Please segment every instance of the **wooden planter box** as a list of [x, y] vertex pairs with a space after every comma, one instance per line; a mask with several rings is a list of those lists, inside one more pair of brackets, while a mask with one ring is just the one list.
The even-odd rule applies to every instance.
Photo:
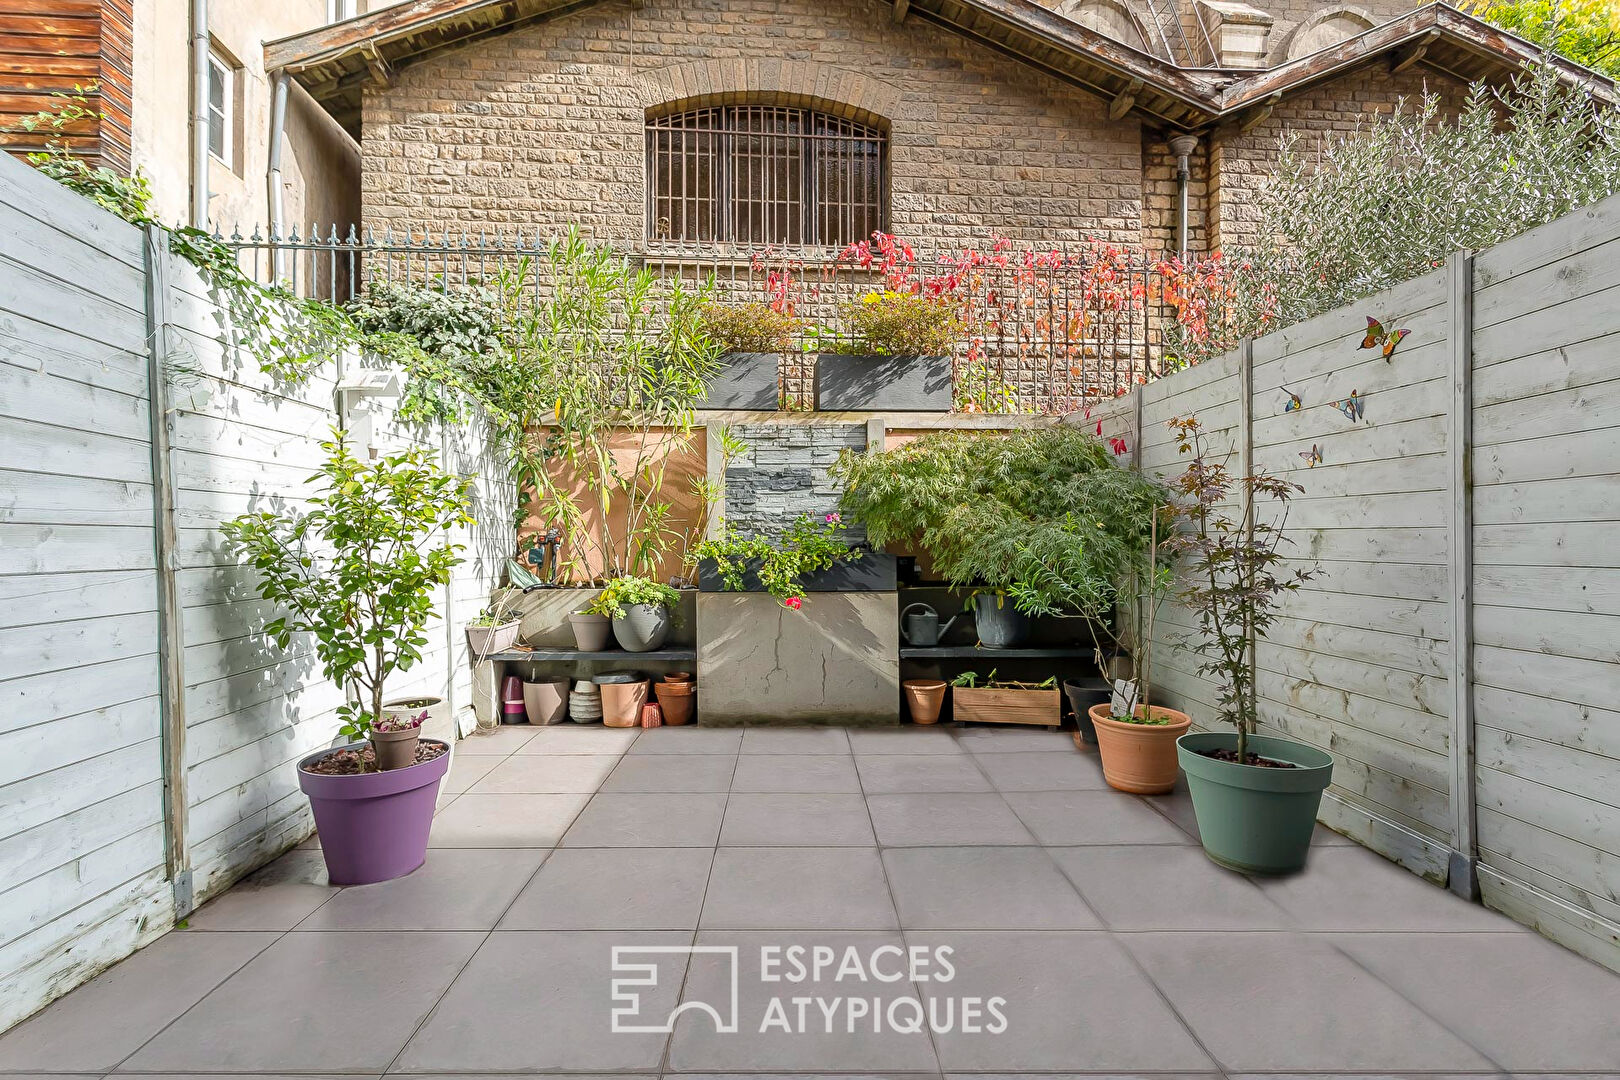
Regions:
[[888, 356], [821, 353], [817, 355], [814, 382], [816, 408], [821, 411], [902, 411], [949, 412], [953, 404], [951, 356]]
[[720, 357], [721, 370], [707, 385], [705, 398], [697, 406], [697, 410], [761, 410], [774, 411], [779, 408], [778, 355], [774, 353], [727, 353]]
[[1055, 727], [1061, 724], [1060, 689], [1012, 689], [952, 687], [952, 720], [959, 722], [978, 722], [1033, 725]]

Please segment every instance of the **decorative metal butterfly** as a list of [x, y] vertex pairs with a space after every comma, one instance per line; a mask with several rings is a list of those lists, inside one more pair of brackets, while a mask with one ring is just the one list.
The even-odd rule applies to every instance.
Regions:
[[1364, 419], [1365, 407], [1365, 400], [1359, 397], [1359, 390], [1353, 390], [1347, 398], [1331, 402], [1332, 406], [1342, 412], [1346, 417], [1352, 421]]
[[1302, 397], [1284, 386], [1280, 387], [1288, 396], [1288, 400], [1285, 404], [1284, 409], [1285, 413], [1299, 410], [1303, 408]]
[[1369, 316], [1367, 320], [1367, 332], [1359, 348], [1366, 349], [1382, 346], [1382, 354], [1387, 361], [1400, 342], [1410, 331], [1406, 329], [1395, 329], [1386, 331], [1379, 321]]
[[1313, 468], [1324, 460], [1319, 445], [1313, 444], [1309, 451], [1299, 451], [1299, 455], [1307, 461], [1309, 467]]

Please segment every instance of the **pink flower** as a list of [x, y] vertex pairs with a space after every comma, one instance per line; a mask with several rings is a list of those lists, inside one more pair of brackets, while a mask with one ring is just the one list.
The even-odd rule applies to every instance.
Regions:
[[841, 515], [835, 512], [827, 514], [825, 520], [829, 523], [837, 523], [841, 522]]
[[784, 606], [796, 610], [801, 610], [803, 601], [802, 598], [797, 596], [787, 597], [783, 602]]

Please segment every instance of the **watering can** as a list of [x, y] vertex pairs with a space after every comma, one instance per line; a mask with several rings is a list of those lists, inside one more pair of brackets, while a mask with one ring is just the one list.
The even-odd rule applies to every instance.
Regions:
[[901, 633], [908, 644], [915, 647], [932, 647], [937, 645], [940, 638], [961, 615], [956, 616], [941, 625], [938, 612], [928, 604], [919, 602], [910, 605], [901, 612]]

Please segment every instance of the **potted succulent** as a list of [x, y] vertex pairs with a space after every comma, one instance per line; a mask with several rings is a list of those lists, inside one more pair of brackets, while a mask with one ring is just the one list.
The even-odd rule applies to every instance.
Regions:
[[718, 371], [707, 380], [704, 400], [696, 407], [701, 410], [777, 410], [782, 400], [778, 368], [780, 356], [791, 349], [800, 326], [799, 320], [770, 303], [752, 301], [736, 304], [708, 303], [701, 307], [700, 322], [701, 332], [719, 347]]
[[479, 660], [510, 649], [517, 640], [522, 617], [486, 607], [466, 625], [466, 632], [469, 651]]
[[1061, 723], [1061, 704], [1055, 676], [1039, 683], [1032, 683], [997, 679], [997, 672], [993, 669], [981, 683], [976, 672], [965, 672], [953, 679], [953, 719], [958, 722], [979, 722], [1029, 724], [1056, 727]]
[[624, 576], [610, 580], [590, 609], [610, 617], [613, 635], [621, 647], [630, 652], [645, 652], [661, 648], [668, 636], [679, 595], [674, 588], [648, 578], [636, 576]]
[[[1303, 488], [1262, 470], [1234, 478], [1222, 462], [1210, 457], [1196, 416], [1171, 420], [1180, 453], [1192, 455], [1187, 469], [1171, 485], [1183, 500], [1179, 508], [1185, 526], [1171, 541], [1185, 562], [1179, 600], [1191, 614], [1196, 630], [1186, 636], [1186, 644], [1205, 658], [1197, 670], [1219, 684], [1218, 717], [1232, 726], [1232, 731], [1184, 733], [1177, 743], [1180, 766], [1186, 774], [1204, 850], [1214, 862], [1245, 873], [1280, 874], [1296, 871], [1305, 865], [1322, 793], [1331, 782], [1333, 758], [1322, 750], [1283, 737], [1256, 735], [1258, 720], [1253, 645], [1274, 623], [1281, 598], [1320, 574], [1316, 567], [1288, 569], [1280, 552], [1287, 501]], [[1261, 520], [1256, 504], [1266, 498], [1285, 508], [1279, 520]], [[1236, 514], [1225, 507], [1235, 496]]]
[[851, 334], [817, 353], [814, 382], [816, 409], [824, 411], [883, 410], [949, 412], [953, 406], [952, 353], [966, 333], [958, 302], [949, 296], [927, 296], [920, 292], [888, 290], [870, 292], [844, 311]]
[[389, 717], [384, 688], [391, 676], [415, 666], [429, 640], [424, 628], [433, 614], [433, 591], [447, 583], [460, 549], [445, 536], [448, 529], [469, 525], [470, 480], [441, 470], [426, 450], [413, 449], [367, 462], [356, 459], [337, 438], [322, 444], [328, 458], [315, 478], [321, 482], [307, 512], [253, 512], [222, 524], [223, 531], [258, 576], [258, 594], [286, 612], [265, 625], [264, 633], [284, 651], [297, 635], [309, 635], [326, 678], [358, 694], [336, 710], [347, 745], [308, 754], [296, 764], [300, 786], [310, 798], [331, 882], [343, 885], [367, 884], [408, 874], [424, 862], [439, 783], [449, 764], [448, 743], [417, 739], [425, 710]]

